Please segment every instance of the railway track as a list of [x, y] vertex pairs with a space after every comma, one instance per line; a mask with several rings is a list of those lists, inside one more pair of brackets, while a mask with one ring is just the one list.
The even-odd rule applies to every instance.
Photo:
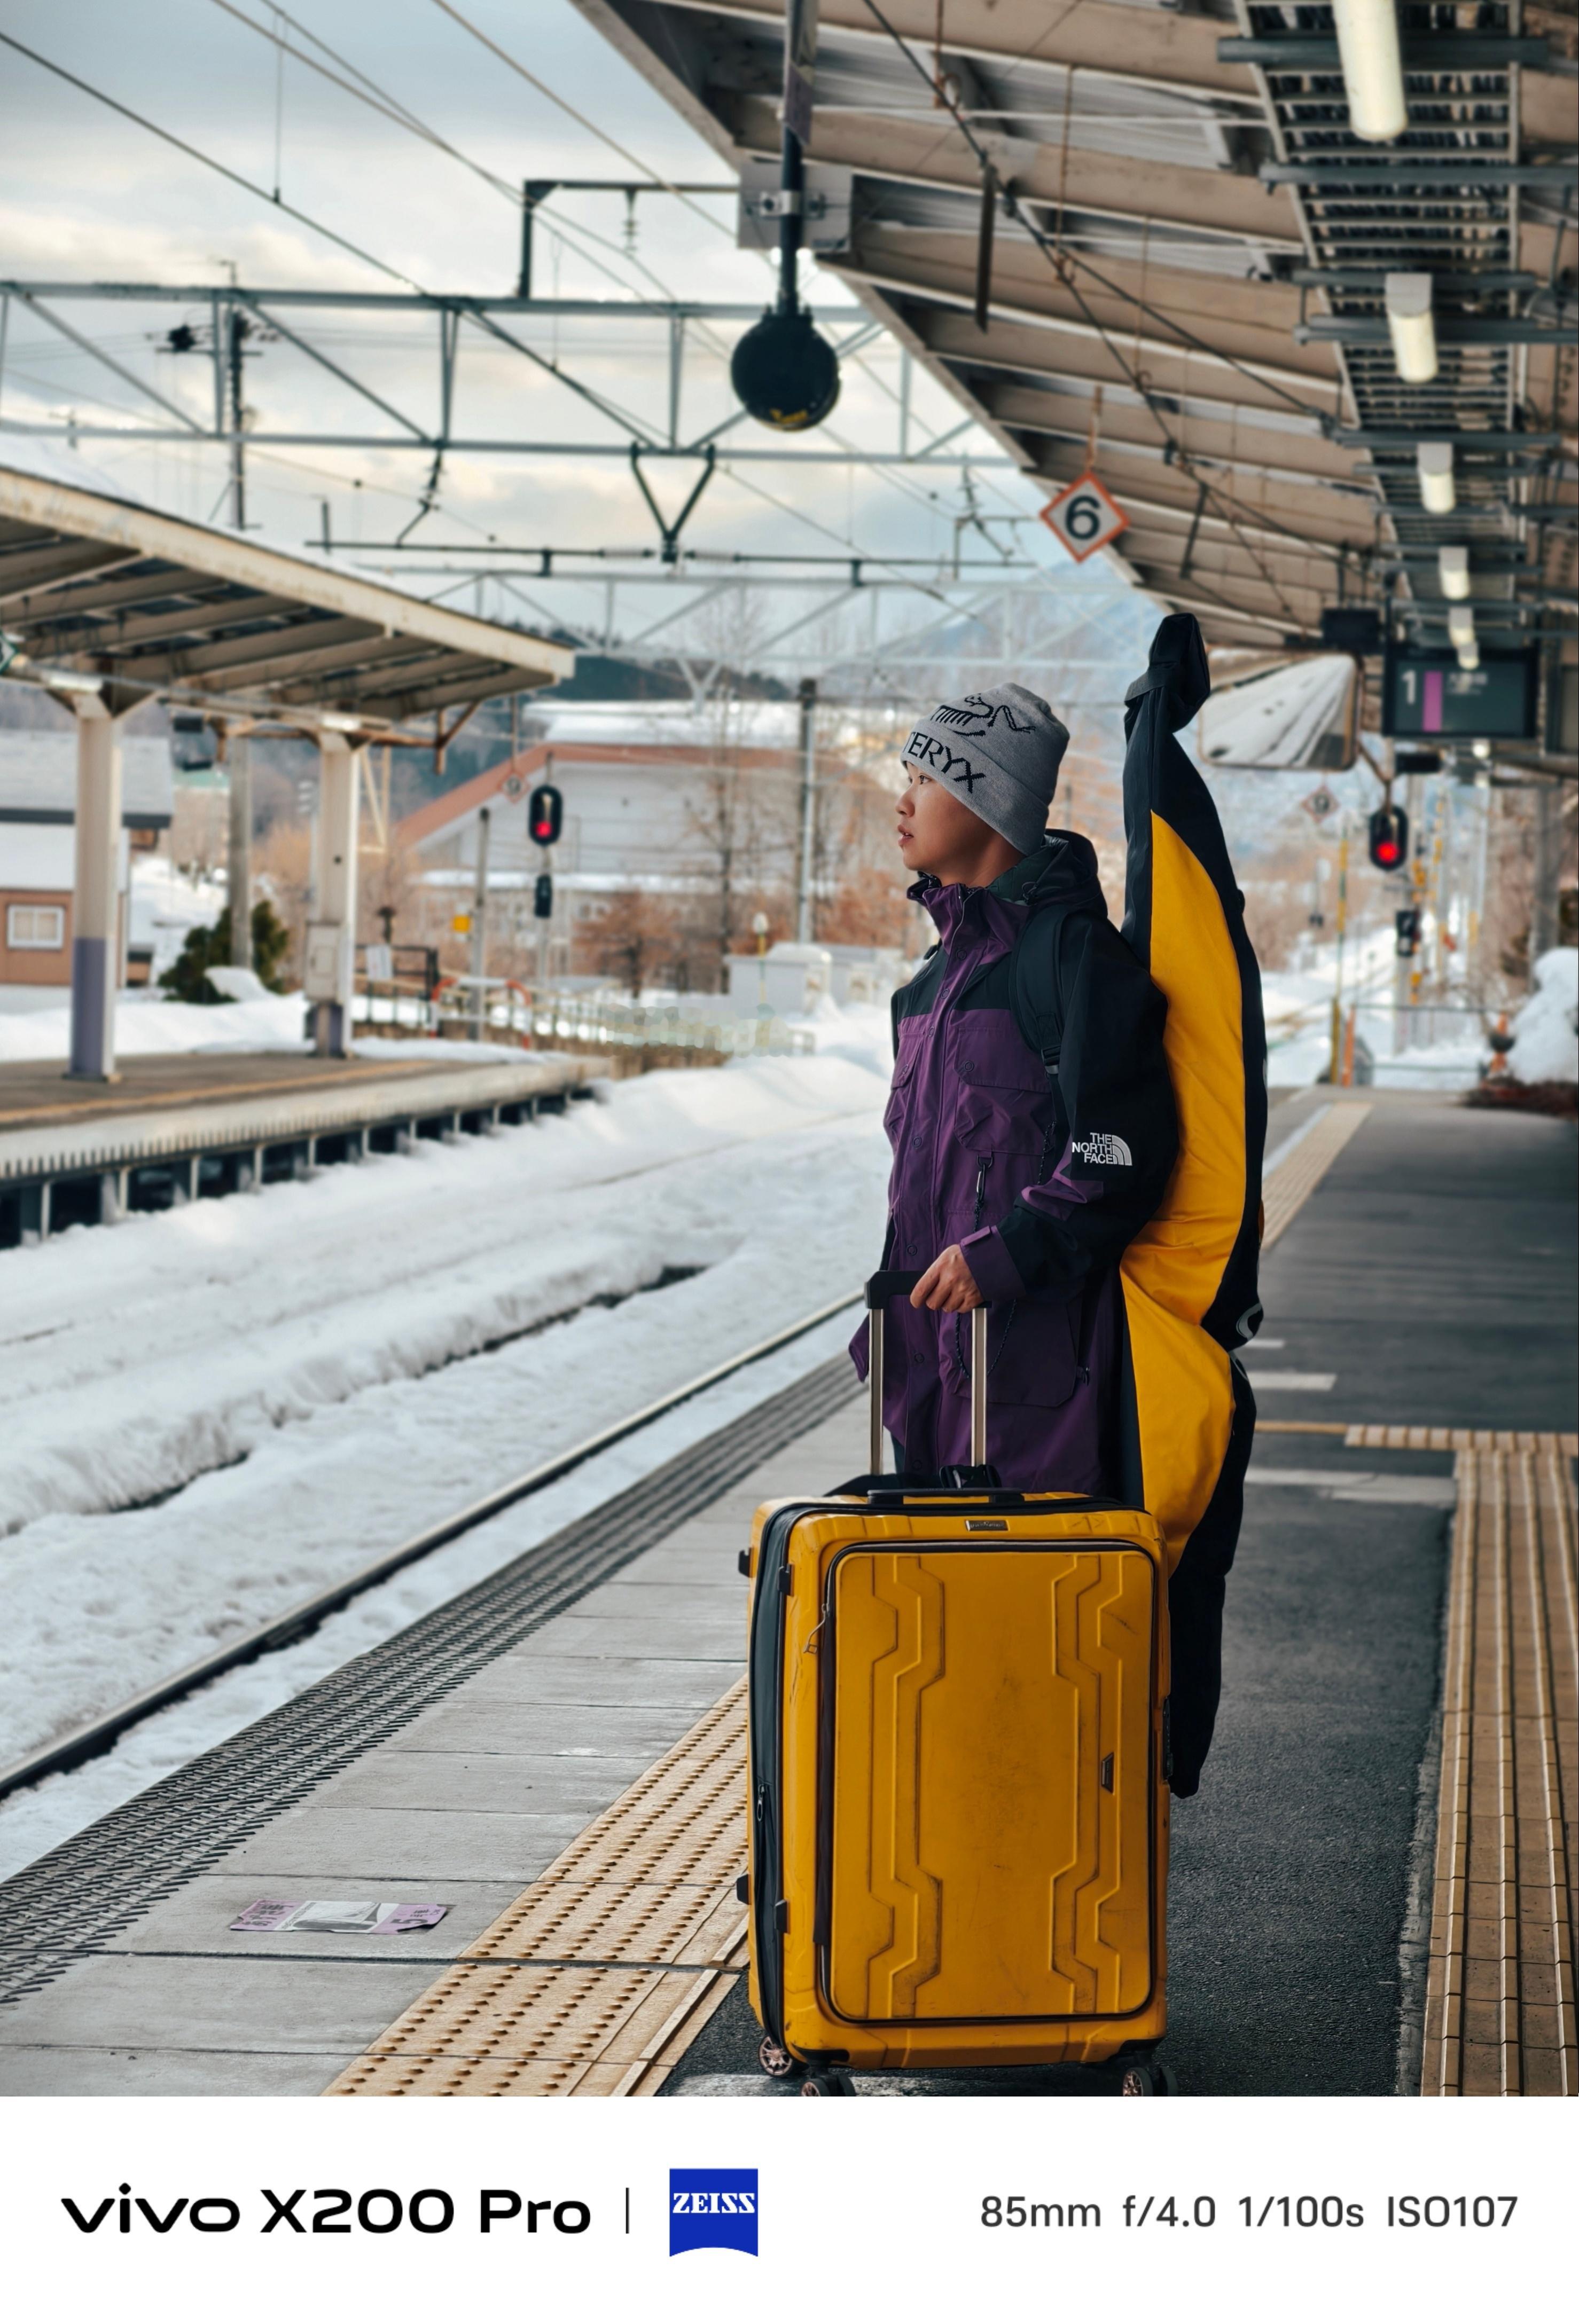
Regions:
[[[841, 1352], [387, 1640], [346, 1664], [258, 1721], [181, 1767], [0, 1885], [0, 2004], [38, 1989], [227, 1855], [233, 1849], [642, 1553], [699, 1504], [716, 1499], [753, 1469], [837, 1410], [857, 1389], [848, 1359]], [[735, 1371], [839, 1311], [836, 1305], [704, 1376], [705, 1384]], [[699, 1390], [694, 1382], [623, 1427], [623, 1434]], [[509, 1501], [497, 1493], [462, 1515], [473, 1526]], [[550, 1480], [535, 1471], [502, 1493], [518, 1499]]]
[[528, 1499], [710, 1388], [790, 1344], [859, 1301], [858, 1292], [820, 1308], [549, 1460], [530, 1470], [272, 1618], [208, 1653], [118, 1705], [0, 1769], [0, 1799], [81, 1764], [112, 1748], [121, 1736], [153, 1713], [186, 1697], [234, 1668], [297, 1643], [354, 1600], [524, 1499]]

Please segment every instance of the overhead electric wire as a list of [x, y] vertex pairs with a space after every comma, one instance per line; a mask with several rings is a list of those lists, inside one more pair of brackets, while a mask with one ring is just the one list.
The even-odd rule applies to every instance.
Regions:
[[[256, 198], [279, 209], [421, 298], [437, 296], [423, 285], [291, 204], [280, 201], [262, 187], [7, 33], [0, 30], [0, 42]], [[485, 311], [468, 307], [464, 313], [475, 326], [519, 353], [624, 429], [646, 438], [646, 425], [562, 370], [557, 363], [514, 337]]]
[[[433, 296], [421, 283], [294, 205], [288, 202], [196, 146], [4, 31], [0, 31], [0, 42], [118, 115], [134, 124], [249, 194], [289, 216], [392, 281], [421, 297]], [[563, 371], [557, 363], [526, 345], [482, 311], [466, 309], [467, 318], [490, 336], [520, 353], [621, 427], [649, 441], [646, 424]], [[854, 556], [882, 570], [887, 562], [880, 555], [863, 550], [845, 535], [811, 517], [802, 510], [782, 501], [729, 466], [726, 455], [720, 462], [736, 484], [758, 498], [830, 540], [835, 540]], [[434, 0], [437, 5], [525, 78], [638, 168], [656, 185], [674, 193], [668, 181], [583, 118], [503, 51], [443, 0]], [[230, 14], [266, 38], [276, 38], [223, 0], [217, 1]], [[904, 494], [924, 507], [935, 505], [908, 484], [899, 484]], [[465, 162], [466, 159], [434, 134], [419, 127], [417, 131]], [[398, 120], [392, 99], [380, 102], [375, 108]], [[673, 294], [640, 262], [634, 262], [670, 298]], [[686, 197], [676, 194], [688, 208], [695, 208]], [[299, 60], [310, 64], [312, 60], [301, 57]], [[490, 174], [477, 168], [478, 175]], [[401, 125], [414, 126], [409, 120]]]
[[0, 42], [23, 56], [250, 194], [289, 215], [384, 276], [421, 295], [427, 295], [414, 280], [289, 203], [279, 201], [263, 188], [32, 49], [1, 29]]
[[[259, 23], [228, 0], [213, 0], [222, 11], [273, 44], [279, 56], [289, 55], [336, 87], [455, 161], [506, 199], [519, 214], [525, 203], [522, 190], [454, 145], [392, 95], [282, 8], [272, 11], [304, 39], [310, 41], [364, 86], [359, 88], [294, 47], [272, 28]], [[581, 224], [545, 217], [540, 221], [546, 234], [566, 244], [623, 290], [629, 284], [579, 243], [590, 241], [656, 283], [656, 279], [642, 261]]]
[[670, 181], [636, 156], [566, 100], [469, 20], [448, 0], [433, 0], [435, 4], [464, 31], [582, 127], [654, 184], [671, 195], [716, 230], [728, 234], [731, 229], [715, 216], [706, 211]]

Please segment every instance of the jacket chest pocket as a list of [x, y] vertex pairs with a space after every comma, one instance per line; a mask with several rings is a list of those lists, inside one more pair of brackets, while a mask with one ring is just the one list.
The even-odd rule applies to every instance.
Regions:
[[971, 1154], [978, 1156], [1010, 1155], [1040, 1157], [1049, 1137], [1054, 1119], [1054, 1103], [1046, 1075], [1041, 1073], [1035, 1084], [972, 1079], [962, 1083], [956, 1104], [956, 1134], [959, 1143]]
[[899, 1047], [891, 1084], [891, 1092], [882, 1124], [891, 1144], [897, 1147], [910, 1120], [914, 1098], [913, 1085], [920, 1059], [926, 1048], [928, 1035], [925, 1020], [917, 1020], [913, 1031], [910, 1024], [901, 1027]]

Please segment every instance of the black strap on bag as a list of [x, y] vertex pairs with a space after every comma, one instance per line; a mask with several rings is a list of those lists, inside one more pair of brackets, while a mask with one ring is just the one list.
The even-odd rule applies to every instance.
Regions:
[[1042, 1060], [1052, 1091], [1056, 1113], [1055, 1133], [1061, 1148], [1069, 1132], [1068, 1111], [1059, 1082], [1059, 1065], [1065, 1026], [1065, 1005], [1060, 973], [1062, 934], [1071, 913], [1054, 905], [1032, 913], [1016, 945], [1013, 965], [1012, 1011], [1020, 1035]]

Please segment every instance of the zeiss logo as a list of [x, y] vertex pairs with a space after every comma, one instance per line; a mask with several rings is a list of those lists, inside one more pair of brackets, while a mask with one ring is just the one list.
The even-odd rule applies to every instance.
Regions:
[[758, 2172], [753, 2170], [671, 2170], [669, 2175], [669, 2255], [710, 2246], [758, 2255]]

